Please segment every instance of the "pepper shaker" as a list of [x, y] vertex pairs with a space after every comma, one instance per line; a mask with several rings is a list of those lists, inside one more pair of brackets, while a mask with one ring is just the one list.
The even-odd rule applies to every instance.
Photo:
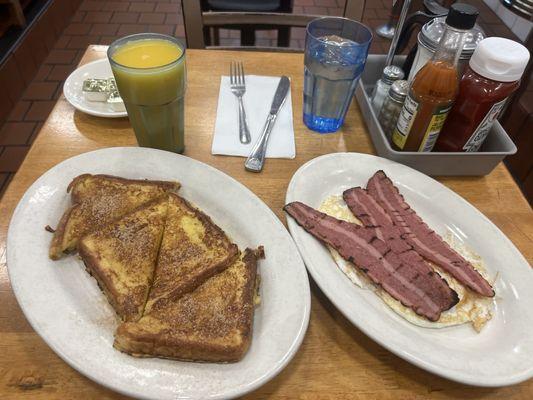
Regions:
[[382, 76], [377, 82], [373, 92], [371, 96], [371, 103], [375, 113], [379, 115], [383, 103], [387, 97], [389, 91], [391, 86], [395, 81], [403, 79], [404, 75], [403, 71], [399, 66], [391, 65], [384, 68]]
[[384, 132], [386, 137], [390, 142], [392, 135], [392, 133], [396, 125], [397, 120], [400, 113], [409, 90], [409, 83], [405, 80], [396, 80], [391, 86], [388, 95], [383, 104], [378, 119]]

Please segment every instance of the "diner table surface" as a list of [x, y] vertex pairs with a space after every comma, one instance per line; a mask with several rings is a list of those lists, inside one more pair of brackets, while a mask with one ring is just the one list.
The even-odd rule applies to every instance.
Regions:
[[[323, 135], [307, 130], [302, 121], [303, 55], [292, 53], [239, 52], [214, 50], [187, 50], [187, 89], [185, 105], [185, 155], [208, 164], [235, 178], [250, 189], [271, 208], [285, 225], [286, 219], [282, 209], [289, 180], [302, 164], [322, 154], [347, 151], [373, 154], [375, 151], [356, 102], [352, 102], [343, 126], [338, 133]], [[66, 159], [96, 149], [117, 146], [137, 146], [134, 135], [127, 118], [113, 119], [97, 118], [75, 110], [62, 96], [58, 101], [0, 202], [0, 399], [120, 399], [125, 397], [91, 381], [73, 369], [57, 356], [30, 326], [18, 305], [10, 285], [6, 262], [6, 237], [11, 216], [22, 195], [35, 180], [49, 169]], [[281, 374], [244, 398], [355, 399], [450, 399], [455, 398], [482, 399], [533, 399], [533, 379], [513, 386], [500, 388], [484, 388], [468, 386], [441, 378], [412, 365], [380, 346], [349, 322], [332, 304], [310, 278], [312, 294], [311, 316], [308, 330], [300, 349]], [[227, 75], [232, 60], [242, 60], [247, 74], [279, 76], [286, 75], [291, 78], [296, 152], [296, 159], [267, 159], [264, 170], [258, 174], [245, 171], [242, 157], [215, 156], [210, 154], [221, 75]], [[481, 177], [440, 177], [436, 179], [475, 206], [506, 234], [530, 263], [533, 259], [533, 212], [506, 168], [501, 162], [489, 175]], [[106, 56], [105, 46], [89, 46], [81, 62], [83, 64]], [[447, 207], [437, 203], [435, 207]]]

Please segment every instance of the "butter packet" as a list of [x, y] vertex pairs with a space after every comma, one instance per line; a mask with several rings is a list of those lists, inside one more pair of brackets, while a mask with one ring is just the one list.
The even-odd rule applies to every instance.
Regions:
[[108, 79], [101, 79], [92, 78], [84, 80], [82, 87], [82, 91], [86, 100], [90, 101], [103, 102], [107, 101], [108, 97]]
[[108, 86], [108, 94], [107, 103], [112, 107], [114, 111], [125, 111], [125, 106], [116, 86], [115, 78], [110, 78], [107, 80]]

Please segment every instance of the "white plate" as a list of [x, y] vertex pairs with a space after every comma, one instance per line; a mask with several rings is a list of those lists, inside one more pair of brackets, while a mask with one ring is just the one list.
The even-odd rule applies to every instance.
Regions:
[[96, 102], [86, 100], [82, 91], [83, 81], [90, 78], [106, 78], [114, 77], [108, 60], [104, 58], [99, 60], [88, 63], [78, 68], [71, 73], [65, 82], [63, 89], [64, 97], [77, 109], [83, 112], [94, 116], [112, 118], [127, 117], [127, 113], [125, 109], [120, 111], [114, 110], [112, 106], [105, 102]]
[[303, 165], [294, 175], [288, 188], [286, 202], [301, 201], [316, 208], [331, 194], [341, 194], [343, 190], [356, 186], [365, 186], [368, 179], [378, 170], [383, 169], [398, 187], [408, 202], [433, 229], [442, 234], [449, 230], [483, 257], [491, 276], [500, 273], [495, 287], [497, 296], [494, 316], [478, 335], [469, 325], [437, 329], [427, 329], [410, 324], [391, 310], [372, 292], [355, 286], [337, 267], [326, 247], [296, 224], [292, 218], [288, 217], [288, 226], [309, 271], [321, 289], [332, 302], [350, 321], [371, 338], [389, 350], [408, 361], [438, 375], [467, 384], [483, 386], [503, 386], [523, 381], [533, 377], [533, 274], [528, 263], [507, 237], [481, 213], [459, 196], [436, 181], [409, 167], [375, 156], [353, 153], [337, 153], [316, 158]]
[[[16, 208], [8, 231], [7, 260], [12, 287], [22, 309], [34, 329], [58, 355], [78, 371], [97, 382], [126, 395], [149, 399], [214, 399], [235, 397], [256, 389], [279, 373], [292, 358], [303, 340], [308, 324], [310, 308], [310, 290], [306, 271], [297, 249], [285, 227], [268, 207], [250, 191], [232, 178], [207, 165], [184, 156], [158, 150], [131, 147], [105, 149], [83, 154], [67, 160], [50, 169], [29, 188]], [[267, 258], [259, 263], [262, 303], [255, 311], [254, 332], [251, 347], [242, 361], [232, 364], [190, 363], [159, 359], [138, 359], [121, 353], [112, 347], [116, 322], [114, 313], [93, 279], [85, 271], [82, 262], [76, 257], [68, 257], [54, 263], [47, 256], [51, 234], [43, 230], [46, 225], [54, 226], [70, 202], [65, 189], [73, 177], [86, 172], [111, 174], [131, 178], [178, 180], [183, 184], [180, 193], [207, 213], [242, 248], [264, 245]]]

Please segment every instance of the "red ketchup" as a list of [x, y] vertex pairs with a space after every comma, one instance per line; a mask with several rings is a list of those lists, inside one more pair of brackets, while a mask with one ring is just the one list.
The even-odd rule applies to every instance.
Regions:
[[511, 40], [495, 37], [490, 37], [480, 42], [470, 60], [459, 85], [459, 94], [448, 116], [436, 143], [433, 151], [454, 152], [469, 152], [478, 151], [488, 134], [492, 125], [500, 113], [510, 95], [519, 88], [520, 80], [529, 59], [529, 52], [524, 46]]

